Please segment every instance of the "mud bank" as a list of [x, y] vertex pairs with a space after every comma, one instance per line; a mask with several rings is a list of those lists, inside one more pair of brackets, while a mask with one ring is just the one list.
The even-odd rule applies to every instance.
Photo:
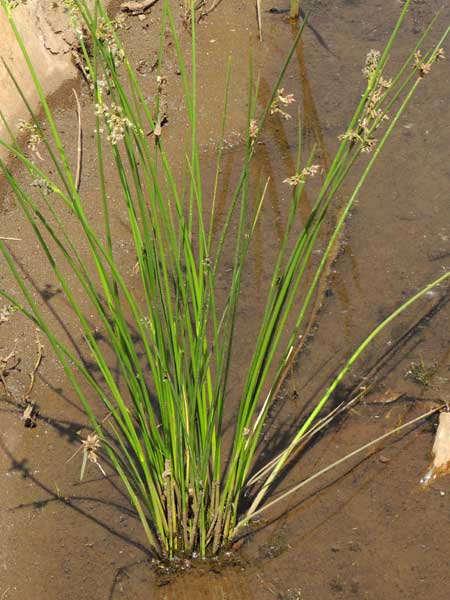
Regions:
[[[39, 0], [29, 0], [14, 9], [13, 14], [20, 35], [24, 41], [26, 49], [33, 60], [33, 64], [46, 96], [50, 96], [65, 83], [77, 77], [77, 71], [72, 58], [72, 50], [76, 41], [74, 32], [71, 28], [69, 11], [63, 3], [51, 2]], [[21, 50], [4, 10], [0, 10], [0, 57], [14, 75], [17, 83], [33, 109], [38, 108], [39, 98]], [[26, 118], [28, 112], [3, 61], [0, 65], [0, 107], [8, 124], [14, 124], [21, 118]], [[0, 139], [5, 139], [6, 130], [0, 122]], [[6, 151], [0, 147], [0, 157], [4, 158]]]

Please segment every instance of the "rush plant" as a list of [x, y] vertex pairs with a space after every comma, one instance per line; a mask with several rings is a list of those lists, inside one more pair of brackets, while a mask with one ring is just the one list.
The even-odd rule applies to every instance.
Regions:
[[[26, 155], [9, 129], [11, 140], [0, 143], [22, 162], [38, 185], [31, 192], [2, 161], [1, 169], [36, 237], [51, 272], [78, 320], [96, 371], [91, 371], [50, 325], [46, 309], [37, 302], [4, 241], [0, 241], [0, 250], [22, 293], [17, 297], [5, 288], [0, 293], [29, 317], [47, 337], [94, 428], [84, 446], [85, 459], [108, 461], [120, 478], [141, 521], [152, 553], [160, 557], [214, 554], [231, 543], [251, 518], [266, 507], [275, 481], [303, 442], [318, 429], [334, 390], [373, 339], [416, 300], [450, 276], [447, 272], [416, 294], [376, 327], [352, 354], [280, 454], [255, 473], [255, 461], [264, 445], [262, 429], [305, 327], [314, 294], [344, 222], [374, 164], [418, 86], [435, 61], [442, 57], [442, 39], [428, 51], [422, 47], [430, 28], [422, 36], [395, 76], [388, 80], [385, 71], [393, 45], [409, 5], [407, 1], [383, 53], [370, 52], [364, 70], [367, 83], [329, 169], [323, 179], [306, 223], [300, 228], [299, 210], [306, 181], [317, 171], [313, 150], [304, 161], [299, 150], [297, 170], [286, 182], [292, 186], [292, 198], [257, 337], [251, 341], [253, 352], [234, 413], [232, 443], [224, 444], [224, 413], [229, 397], [231, 367], [244, 268], [264, 200], [264, 189], [255, 201], [249, 178], [259, 136], [271, 114], [282, 111], [292, 98], [282, 91], [282, 78], [302, 32], [301, 28], [262, 115], [256, 115], [257, 85], [250, 84], [245, 155], [238, 183], [230, 196], [226, 216], [218, 218], [216, 198], [221, 181], [222, 138], [219, 144], [216, 181], [212, 193], [204, 189], [197, 133], [196, 25], [192, 17], [192, 45], [188, 70], [168, 1], [163, 16], [171, 29], [183, 82], [190, 129], [190, 148], [185, 165], [189, 185], [179, 187], [164, 147], [164, 130], [144, 96], [103, 5], [97, 0], [92, 11], [85, 0], [70, 1], [79, 32], [80, 48], [91, 85], [96, 122], [97, 158], [103, 217], [102, 231], [89, 219], [56, 124], [16, 24], [10, 3], [1, 0], [35, 83], [45, 115], [46, 130], [27, 102], [33, 133], [52, 163], [54, 178]], [[136, 257], [139, 286], [128, 277], [112, 238], [110, 198], [112, 194], [124, 203]], [[359, 176], [339, 214], [319, 263], [311, 265], [317, 238], [349, 172], [357, 169]], [[225, 302], [219, 292], [218, 277], [232, 237], [231, 272]], [[112, 158], [120, 181], [120, 189], [110, 189], [103, 165]], [[68, 215], [82, 233], [80, 244], [68, 233]], [[105, 339], [114, 357], [114, 369], [104, 352]], [[92, 313], [103, 341], [93, 332]], [[244, 492], [251, 497], [243, 509]], [[83, 254], [87, 245], [90, 260]]]

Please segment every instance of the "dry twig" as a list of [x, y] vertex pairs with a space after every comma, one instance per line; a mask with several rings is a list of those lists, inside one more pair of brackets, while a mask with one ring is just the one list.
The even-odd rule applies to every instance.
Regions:
[[[17, 359], [17, 353], [14, 349], [7, 356], [1, 357], [0, 355], [0, 380], [4, 388], [6, 396], [11, 397], [12, 395], [7, 385], [6, 378], [11, 371], [16, 370], [20, 362], [20, 359]], [[7, 364], [14, 359], [16, 359], [15, 363], [11, 365]]]
[[99, 461], [99, 457], [97, 452], [101, 447], [101, 441], [98, 435], [94, 431], [93, 433], [88, 434], [86, 439], [81, 441], [81, 445], [70, 458], [66, 460], [66, 464], [72, 460], [81, 450], [83, 453], [83, 460], [80, 473], [80, 481], [82, 481], [84, 476], [85, 471], [88, 460], [96, 465], [105, 477], [106, 473]]
[[27, 390], [22, 397], [22, 405], [24, 405], [23, 413], [21, 418], [24, 422], [25, 427], [32, 428], [36, 426], [36, 420], [38, 413], [35, 402], [31, 400], [31, 395], [35, 382], [35, 377], [42, 360], [43, 354], [43, 346], [40, 341], [38, 334], [36, 332], [37, 355], [35, 363], [32, 370], [29, 374], [30, 382]]
[[262, 36], [262, 28], [261, 9], [261, 0], [256, 0], [256, 9], [257, 15], [258, 29], [260, 42], [262, 42], [263, 41]]
[[31, 400], [31, 395], [35, 382], [36, 374], [42, 361], [43, 353], [43, 347], [37, 334], [36, 336], [37, 350], [37, 356], [33, 367], [29, 375], [30, 381], [27, 390], [22, 396], [20, 402], [15, 399], [13, 394], [7, 383], [7, 376], [13, 371], [19, 371], [18, 367], [21, 361], [17, 356], [16, 350], [11, 351], [8, 355], [0, 358], [0, 381], [8, 398], [12, 399], [14, 405], [23, 411], [21, 418], [24, 422], [25, 427], [32, 428], [36, 426], [36, 420], [38, 413], [35, 402]]
[[30, 382], [26, 392], [25, 393], [22, 398], [22, 402], [29, 402], [30, 398], [35, 382], [35, 377], [42, 360], [43, 356], [43, 350], [44, 348], [39, 339], [38, 333], [36, 333], [37, 355], [36, 360], [34, 366], [32, 370], [29, 374]]

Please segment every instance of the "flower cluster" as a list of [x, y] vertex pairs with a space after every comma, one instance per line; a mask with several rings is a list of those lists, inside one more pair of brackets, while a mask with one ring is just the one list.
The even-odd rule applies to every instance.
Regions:
[[103, 117], [108, 127], [109, 133], [107, 137], [108, 141], [110, 141], [112, 145], [115, 145], [124, 138], [126, 128], [132, 128], [133, 125], [129, 118], [123, 115], [123, 108], [112, 102], [110, 109], [106, 104], [102, 103], [103, 104], [96, 104], [95, 111], [96, 116]]
[[359, 123], [359, 127], [358, 131], [353, 130], [349, 130], [345, 133], [338, 136], [338, 140], [347, 140], [352, 143], [360, 143], [362, 147], [361, 151], [365, 153], [370, 153], [377, 143], [378, 139], [372, 136], [368, 123], [367, 119], [362, 119]]
[[313, 165], [306, 167], [299, 173], [297, 173], [290, 177], [283, 180], [283, 183], [287, 183], [291, 186], [296, 186], [302, 183], [304, 183], [306, 178], [315, 176], [320, 170], [320, 165]]
[[63, 10], [69, 13], [69, 21], [71, 29], [73, 30], [79, 42], [85, 39], [86, 35], [86, 30], [82, 23], [82, 19], [80, 15], [79, 7], [76, 0], [62, 0]]
[[431, 56], [428, 61], [424, 61], [420, 50], [417, 50], [414, 56], [414, 63], [413, 67], [418, 70], [419, 74], [421, 78], [425, 77], [426, 75], [430, 73], [432, 65], [437, 61], [445, 59], [444, 49], [438, 48]]
[[382, 106], [387, 90], [392, 86], [392, 79], [386, 79], [381, 75], [375, 78], [375, 74], [379, 66], [380, 52], [372, 49], [367, 55], [365, 66], [362, 72], [369, 81], [368, 86], [368, 93], [363, 113], [358, 122], [357, 127], [353, 130], [349, 130], [337, 138], [340, 140], [347, 140], [353, 143], [360, 143], [362, 152], [369, 153], [376, 144], [378, 140], [373, 135], [374, 131], [378, 128], [383, 121], [389, 118]]
[[27, 143], [27, 147], [39, 157], [42, 161], [42, 158], [39, 153], [38, 148], [39, 145], [42, 140], [42, 135], [35, 123], [29, 123], [23, 120], [24, 119], [19, 119], [18, 124], [18, 130], [24, 133], [28, 133], [29, 135]]
[[163, 91], [167, 83], [167, 77], [164, 75], [159, 74], [156, 78], [157, 86], [158, 93], [161, 94]]
[[124, 61], [125, 57], [124, 51], [119, 44], [113, 29], [123, 26], [121, 22], [109, 22], [100, 17], [98, 21], [96, 33], [96, 37], [108, 50], [115, 66], [116, 67]]
[[291, 118], [291, 115], [284, 111], [280, 106], [288, 106], [296, 101], [293, 94], [284, 94], [284, 88], [277, 89], [277, 94], [271, 105], [270, 110], [271, 115], [275, 114], [279, 114], [283, 118], [287, 120]]
[[125, 24], [127, 19], [127, 15], [125, 12], [121, 12], [116, 16], [114, 20], [111, 21], [112, 27], [116, 30], [125, 28]]
[[379, 63], [380, 56], [380, 52], [371, 48], [366, 57], [366, 60], [364, 68], [363, 67], [362, 72], [366, 78], [370, 80], [376, 71]]
[[249, 129], [249, 136], [251, 140], [255, 140], [258, 135], [259, 131], [258, 125], [256, 119], [252, 119], [250, 120]]
[[31, 182], [31, 186], [36, 188], [45, 196], [47, 196], [54, 191], [49, 181], [43, 178], [36, 178]]
[[[82, 440], [82, 444], [81, 448], [86, 460], [88, 460], [96, 465], [104, 476], [106, 476], [106, 473], [103, 468], [99, 462], [98, 450], [101, 448], [101, 442], [99, 436], [95, 433], [90, 433], [85, 440]], [[83, 469], [82, 472], [83, 475]]]

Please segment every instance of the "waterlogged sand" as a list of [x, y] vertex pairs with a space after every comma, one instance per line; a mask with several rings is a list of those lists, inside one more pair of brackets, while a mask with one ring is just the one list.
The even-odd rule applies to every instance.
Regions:
[[[79, 431], [86, 435], [86, 420], [62, 371], [46, 346], [33, 394], [40, 413], [35, 429], [25, 429], [18, 402], [26, 389], [36, 355], [35, 330], [16, 312], [0, 324], [0, 357], [16, 350], [21, 367], [7, 376], [12, 397], [2, 397], [0, 443], [0, 600], [207, 599], [315, 600], [379, 598], [448, 600], [450, 596], [450, 477], [438, 479], [424, 491], [419, 483], [430, 464], [436, 418], [363, 454], [268, 512], [250, 533], [231, 564], [183, 565], [183, 573], [175, 577], [150, 565], [140, 526], [117, 479], [90, 467], [83, 483], [79, 483], [80, 460], [67, 461], [79, 446]], [[450, 98], [447, 63], [440, 64], [425, 81], [370, 177], [346, 227], [318, 325], [278, 403], [281, 416], [288, 424], [314, 398], [364, 335], [406, 297], [450, 266], [449, 171]], [[365, 374], [387, 350], [394, 349], [369, 396], [302, 456], [280, 483], [279, 492], [377, 436], [432, 407], [435, 401], [448, 397], [450, 371], [448, 294], [442, 288], [417, 306], [366, 354], [357, 371]], [[368, 49], [380, 49], [390, 32], [401, 5], [390, 1], [314, 1], [310, 25], [288, 71], [284, 85], [287, 93], [295, 93], [303, 117], [305, 145], [318, 144], [319, 160], [325, 169], [363, 88], [361, 69]], [[264, 12], [272, 6], [263, 2], [263, 45], [259, 44], [253, 3], [225, 0], [199, 26], [200, 139], [206, 166], [205, 187], [211, 184], [228, 54], [233, 56], [230, 111], [220, 199], [223, 206], [241, 161], [249, 48], [256, 66], [261, 65], [261, 107], [295, 33], [282, 14]], [[233, 379], [237, 388], [244, 377], [238, 365], [247, 363], [261, 308], [261, 298], [277, 246], [290, 191], [281, 181], [295, 172], [296, 123], [273, 117], [259, 149], [254, 185], [270, 177], [267, 200], [245, 277], [245, 296], [241, 307], [238, 343], [239, 355]], [[9, 244], [38, 300], [47, 305], [54, 326], [82, 353], [84, 347], [78, 327], [51, 276], [9, 191], [0, 189], [0, 235], [21, 238]], [[100, 219], [88, 88], [81, 81], [68, 81], [54, 99], [57, 120], [74, 169], [76, 162], [76, 114], [71, 90], [74, 86], [82, 101], [84, 156], [80, 190], [90, 218]], [[142, 20], [129, 16], [121, 35], [150, 100], [156, 83], [152, 66], [158, 47], [159, 4]], [[187, 127], [173, 46], [166, 37], [163, 70], [167, 78], [167, 122], [161, 134], [176, 164], [182, 164]], [[440, 3], [414, 3], [399, 39], [393, 67], [414, 44]], [[52, 54], [37, 41], [33, 53], [51, 84], [60, 85], [59, 73], [74, 72], [64, 51]], [[122, 266], [131, 273], [135, 258], [120, 203], [113, 194], [114, 242], [121, 251]], [[412, 375], [420, 361], [434, 371], [427, 386], [420, 385]], [[279, 442], [286, 431], [275, 424], [266, 430], [269, 441]], [[450, 9], [444, 8], [435, 38], [450, 21]], [[5, 266], [0, 270], [1, 286], [14, 288]], [[183, 46], [191, 40], [179, 20]], [[29, 0], [23, 11], [46, 6]], [[6, 103], [12, 119], [16, 119], [14, 103]], [[348, 388], [358, 382], [356, 375], [345, 383]], [[288, 2], [281, 0], [273, 5], [283, 9]], [[114, 171], [107, 173], [114, 189]]]

